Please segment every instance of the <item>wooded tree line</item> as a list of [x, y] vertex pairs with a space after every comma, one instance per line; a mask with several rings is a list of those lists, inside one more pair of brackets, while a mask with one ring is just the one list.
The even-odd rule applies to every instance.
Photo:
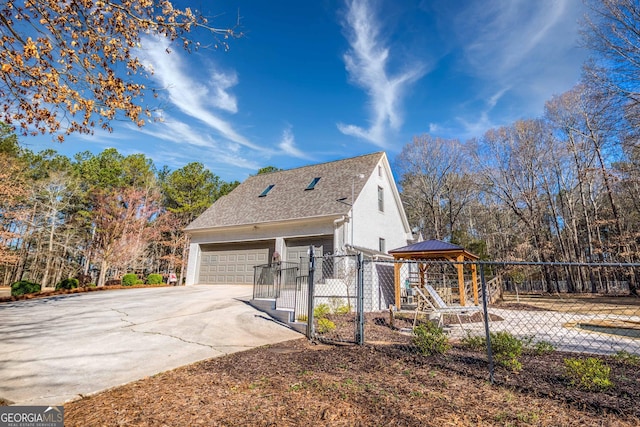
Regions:
[[640, 212], [638, 200], [640, 187], [640, 154], [632, 136], [610, 122], [612, 105], [596, 106], [587, 86], [581, 85], [548, 101], [544, 118], [520, 120], [510, 125], [487, 131], [483, 137], [463, 142], [422, 135], [406, 146], [396, 160], [396, 168], [399, 173], [403, 199], [411, 223], [417, 224], [425, 237], [448, 240], [468, 246], [485, 257], [502, 260], [601, 262], [628, 262], [640, 260], [639, 234]]
[[6, 125], [0, 125], [0, 217], [3, 221], [0, 236], [0, 278], [5, 285], [26, 278], [45, 286], [53, 286], [61, 280], [81, 274], [92, 275], [97, 285], [102, 286], [109, 276], [118, 277], [127, 272], [168, 274], [176, 273], [181, 281], [185, 270], [188, 242], [182, 229], [219, 197], [234, 189], [238, 182], [224, 182], [200, 163], [194, 162], [172, 171], [165, 167], [159, 169], [143, 154], [123, 155], [111, 147], [96, 155], [89, 152], [78, 153], [71, 159], [52, 150], [35, 153], [19, 147], [16, 137]]
[[[637, 30], [640, 20], [640, 6], [633, 0], [586, 1], [592, 12], [583, 24], [585, 46], [594, 54], [584, 68], [582, 81], [569, 91], [555, 96], [546, 103], [542, 117], [519, 120], [509, 125], [489, 130], [482, 136], [465, 141], [421, 135], [405, 146], [395, 162], [404, 203], [411, 223], [416, 224], [426, 238], [444, 239], [462, 245], [486, 259], [507, 261], [576, 262], [640, 262], [640, 146], [638, 136], [640, 121], [640, 35]], [[592, 289], [593, 277], [585, 277], [585, 271], [566, 269], [563, 275], [571, 291]], [[625, 276], [631, 291], [637, 293], [637, 278], [636, 273]]]
[[[640, 262], [640, 152], [636, 129], [623, 114], [619, 104], [587, 84], [580, 84], [571, 90], [548, 101], [542, 118], [515, 121], [510, 125], [487, 131], [482, 137], [463, 142], [424, 135], [415, 137], [396, 159], [403, 199], [410, 222], [418, 225], [423, 237], [447, 240], [461, 245], [486, 259], [508, 261], [571, 262], [610, 262], [617, 263]], [[574, 290], [591, 289], [590, 279], [577, 270], [582, 277], [575, 277], [566, 269]], [[637, 286], [631, 277], [631, 290]]]
[[[145, 89], [132, 78], [145, 74], [134, 51], [144, 33], [181, 41], [188, 50], [197, 47], [187, 36], [193, 26], [228, 38], [234, 31], [210, 27], [199, 15], [174, 9], [169, 0], [156, 3], [134, 0], [85, 4], [53, 0], [17, 8], [10, 2], [0, 7], [1, 69], [0, 100], [7, 125], [0, 125], [0, 277], [6, 284], [26, 276], [46, 286], [80, 272], [100, 271], [99, 285], [105, 282], [107, 273], [132, 269], [150, 272], [183, 272], [187, 245], [182, 228], [237, 183], [225, 183], [197, 162], [176, 170], [156, 169], [152, 161], [141, 154], [123, 156], [112, 148], [96, 155], [85, 151], [70, 159], [51, 150], [35, 153], [20, 147], [14, 135], [57, 131], [89, 133], [95, 125], [110, 129], [109, 121], [122, 115], [140, 124], [150, 111], [135, 102]], [[500, 260], [605, 262], [640, 262], [640, 147], [637, 140], [640, 127], [640, 6], [636, 0], [585, 0], [591, 12], [584, 22], [584, 45], [594, 53], [584, 68], [583, 79], [576, 87], [547, 101], [543, 117], [524, 119], [464, 142], [427, 135], [418, 136], [404, 148], [394, 163], [409, 220], [428, 238], [451, 240], [486, 258]], [[584, 287], [587, 279], [577, 276], [572, 284]], [[25, 36], [35, 31], [43, 36], [35, 39]], [[91, 90], [77, 91], [87, 85]]]

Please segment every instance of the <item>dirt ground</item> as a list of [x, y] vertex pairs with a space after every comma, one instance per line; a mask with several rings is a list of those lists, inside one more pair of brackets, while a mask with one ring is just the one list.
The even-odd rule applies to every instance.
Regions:
[[[564, 358], [588, 356], [557, 352], [540, 355], [527, 354], [521, 358], [523, 369], [517, 374], [499, 366], [495, 368], [494, 384], [490, 383], [486, 354], [457, 343], [445, 355], [421, 356], [411, 344], [411, 335], [398, 333], [412, 325], [412, 318], [395, 318], [393, 327], [385, 314], [366, 320], [367, 345], [328, 345], [310, 342], [304, 338], [212, 359], [163, 373], [66, 404], [65, 426], [278, 426], [531, 426], [640, 426], [640, 365], [637, 358], [625, 361], [614, 357], [601, 357], [611, 369], [612, 388], [602, 391], [583, 390], [571, 384], [565, 375]], [[338, 327], [327, 338], [353, 337], [353, 319], [344, 316], [334, 319]], [[536, 310], [545, 309], [547, 301], [531, 298], [524, 303], [505, 302], [501, 308]], [[477, 322], [482, 320], [471, 316], [465, 321]], [[457, 321], [451, 317], [445, 323]]]
[[397, 345], [333, 346], [312, 343], [303, 338], [275, 345], [268, 346], [205, 361], [160, 374], [73, 402], [65, 404], [65, 426], [121, 425], [126, 426], [295, 426], [302, 425], [325, 426], [479, 426], [640, 426], [640, 406], [636, 403], [640, 392], [640, 377], [638, 366], [611, 358], [605, 359], [610, 368], [614, 387], [605, 391], [586, 391], [571, 385], [564, 376], [563, 359], [569, 355], [557, 352], [522, 357], [523, 369], [517, 374], [502, 368], [496, 369], [494, 386], [488, 382], [487, 361], [482, 353], [456, 345], [445, 355], [423, 356]]

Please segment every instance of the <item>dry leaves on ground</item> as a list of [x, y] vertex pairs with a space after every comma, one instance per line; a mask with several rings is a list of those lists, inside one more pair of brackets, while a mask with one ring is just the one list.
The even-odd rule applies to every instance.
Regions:
[[295, 426], [300, 425], [329, 426], [411, 425], [432, 426], [498, 425], [521, 426], [533, 425], [552, 426], [640, 426], [640, 409], [637, 405], [637, 397], [640, 393], [640, 376], [636, 367], [611, 359], [613, 389], [603, 392], [587, 392], [570, 385], [562, 376], [562, 359], [568, 355], [557, 352], [545, 355], [523, 357], [523, 371], [515, 374], [498, 367], [493, 386], [488, 381], [487, 363], [482, 354], [457, 346], [445, 355], [425, 357], [394, 346], [331, 346], [311, 343], [303, 338], [204, 361], [147, 378], [65, 405], [65, 426], [111, 425], [148, 426], [206, 425], [211, 426]]

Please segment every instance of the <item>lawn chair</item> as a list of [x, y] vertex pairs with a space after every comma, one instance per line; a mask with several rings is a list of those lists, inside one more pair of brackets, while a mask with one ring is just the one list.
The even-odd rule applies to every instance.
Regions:
[[424, 288], [429, 295], [428, 298], [420, 287], [414, 287], [414, 292], [417, 299], [417, 306], [415, 312], [413, 326], [415, 329], [417, 318], [419, 313], [432, 313], [436, 315], [438, 320], [438, 326], [443, 326], [443, 316], [446, 314], [455, 314], [462, 329], [464, 329], [460, 316], [460, 314], [467, 314], [477, 312], [482, 312], [482, 307], [478, 306], [451, 306], [446, 304], [445, 302], [433, 287], [427, 284]]

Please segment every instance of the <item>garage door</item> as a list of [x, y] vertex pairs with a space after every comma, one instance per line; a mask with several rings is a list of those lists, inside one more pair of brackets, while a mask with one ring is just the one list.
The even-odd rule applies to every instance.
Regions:
[[314, 239], [301, 239], [289, 240], [286, 242], [287, 248], [287, 254], [286, 261], [300, 263], [300, 274], [304, 275], [308, 274], [308, 251], [310, 246], [314, 245], [314, 254], [317, 259], [320, 259], [324, 253], [330, 252], [332, 247], [333, 241], [329, 238], [318, 238]]
[[250, 249], [207, 251], [202, 251], [201, 256], [198, 283], [203, 284], [253, 284], [254, 276], [254, 265], [268, 264], [269, 254], [269, 248], [262, 248], [260, 249]]

